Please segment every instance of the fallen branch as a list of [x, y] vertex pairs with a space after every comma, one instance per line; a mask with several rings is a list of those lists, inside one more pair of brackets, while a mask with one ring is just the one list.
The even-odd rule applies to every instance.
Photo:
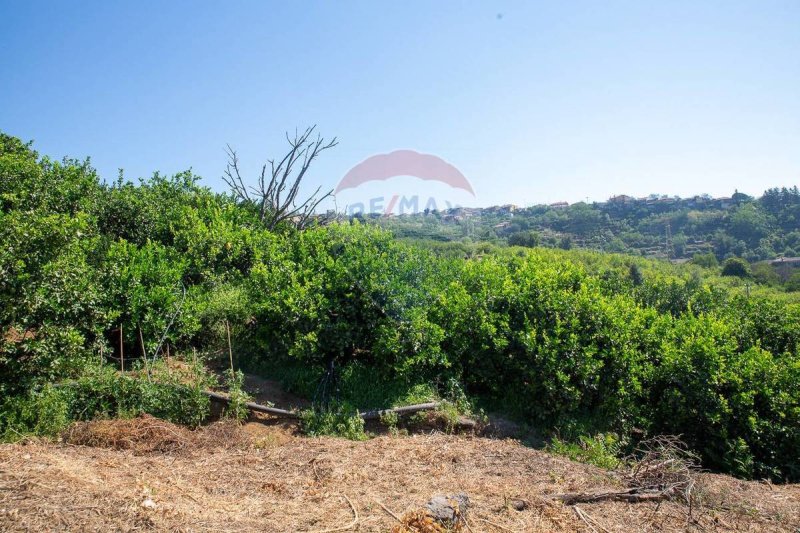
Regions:
[[374, 501], [387, 513], [397, 521], [402, 524], [403, 522], [401, 518], [399, 517], [386, 506], [381, 502], [379, 500], [375, 499]]
[[651, 490], [631, 489], [626, 491], [614, 492], [592, 493], [573, 493], [557, 494], [550, 497], [561, 501], [566, 505], [574, 505], [580, 503], [593, 503], [612, 500], [617, 501], [624, 501], [630, 503], [637, 503], [651, 501], [660, 501], [668, 499], [675, 495], [673, 491], [669, 490]]

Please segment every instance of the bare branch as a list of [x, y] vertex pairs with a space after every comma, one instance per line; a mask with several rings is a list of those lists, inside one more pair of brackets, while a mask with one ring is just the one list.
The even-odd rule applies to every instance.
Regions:
[[230, 188], [236, 197], [246, 201], [250, 201], [250, 198], [247, 192], [247, 188], [242, 180], [239, 168], [239, 160], [236, 152], [232, 149], [230, 145], [226, 145], [226, 152], [229, 160], [224, 173], [223, 179]]
[[[247, 186], [241, 176], [238, 157], [235, 151], [228, 145], [227, 152], [229, 160], [223, 178], [233, 194], [239, 201], [253, 204], [258, 208], [260, 220], [269, 228], [273, 229], [283, 222], [289, 222], [299, 229], [305, 228], [314, 217], [315, 210], [323, 200], [333, 196], [332, 190], [319, 197], [321, 187], [303, 201], [297, 202], [301, 184], [314, 160], [324, 151], [337, 146], [337, 138], [327, 141], [317, 133], [316, 138], [311, 138], [316, 129], [315, 125], [305, 129], [302, 133], [295, 130], [293, 138], [286, 131], [286, 139], [289, 144], [289, 150], [280, 160], [270, 159], [262, 167], [256, 186]], [[332, 217], [317, 217], [322, 224]]]

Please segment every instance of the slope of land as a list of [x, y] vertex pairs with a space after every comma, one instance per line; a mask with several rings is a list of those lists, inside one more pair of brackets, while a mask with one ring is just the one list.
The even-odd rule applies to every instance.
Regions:
[[800, 234], [797, 230], [800, 217], [800, 191], [795, 188], [769, 189], [758, 199], [737, 192], [732, 197], [714, 198], [703, 196], [683, 198], [654, 195], [643, 198], [635, 198], [625, 195], [615, 196], [604, 202], [540, 205], [525, 207], [509, 205], [480, 208], [457, 207], [441, 211], [393, 214], [375, 213], [359, 217], [373, 221], [392, 230], [397, 236], [439, 242], [457, 241], [464, 242], [486, 241], [527, 246], [578, 247], [615, 252], [630, 252], [643, 256], [686, 260], [698, 254], [712, 253], [720, 260], [732, 255], [743, 257], [751, 262], [800, 255]]
[[[471, 531], [796, 531], [800, 524], [800, 485], [778, 486], [708, 474], [701, 475], [695, 493], [702, 504], [690, 509], [680, 502], [638, 503], [607, 502], [569, 507], [550, 499], [549, 494], [620, 489], [620, 482], [609, 472], [527, 448], [515, 441], [435, 433], [403, 437], [381, 436], [365, 442], [297, 436], [291, 428], [254, 421], [240, 428], [219, 423], [194, 432], [148, 417], [129, 421], [109, 421], [76, 427], [59, 443], [35, 442], [0, 446], [0, 531], [141, 531], [358, 531], [367, 532], [388, 531], [399, 524], [395, 517], [420, 508], [435, 494], [467, 493], [472, 503], [468, 516]], [[71, 442], [89, 442], [94, 446], [76, 445]]]

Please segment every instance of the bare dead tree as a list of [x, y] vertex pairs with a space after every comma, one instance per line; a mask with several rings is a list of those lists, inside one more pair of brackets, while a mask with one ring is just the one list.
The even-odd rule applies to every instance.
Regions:
[[[299, 229], [305, 228], [312, 219], [315, 210], [320, 203], [333, 195], [333, 189], [320, 196], [321, 186], [303, 201], [298, 200], [299, 187], [313, 161], [324, 151], [334, 147], [339, 143], [335, 137], [329, 142], [318, 134], [314, 138], [315, 125], [298, 134], [297, 130], [292, 138], [287, 131], [286, 138], [291, 149], [279, 160], [269, 160], [263, 166], [256, 186], [247, 185], [241, 175], [238, 155], [229, 145], [227, 146], [228, 162], [223, 179], [239, 201], [256, 204], [260, 219], [269, 229], [273, 229], [282, 222], [289, 222]], [[327, 222], [326, 217], [317, 217], [321, 223]]]

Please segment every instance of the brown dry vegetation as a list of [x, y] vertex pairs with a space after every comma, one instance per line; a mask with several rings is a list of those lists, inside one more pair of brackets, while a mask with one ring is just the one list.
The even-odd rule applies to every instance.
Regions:
[[389, 531], [400, 524], [390, 515], [409, 516], [435, 494], [466, 492], [472, 503], [468, 516], [470, 531], [797, 531], [800, 526], [800, 486], [775, 486], [707, 474], [700, 476], [696, 493], [704, 505], [694, 508], [690, 519], [685, 503], [673, 502], [631, 504], [613, 501], [569, 507], [547, 497], [558, 492], [618, 490], [622, 483], [608, 472], [524, 447], [515, 441], [435, 433], [402, 437], [381, 436], [362, 443], [333, 438], [303, 438], [288, 427], [255, 421], [240, 427], [221, 422], [193, 432], [147, 416], [133, 420], [95, 422], [74, 426], [59, 443], [36, 442], [0, 446], [0, 531], [136, 531], [140, 530], [297, 532], [302, 531]]

